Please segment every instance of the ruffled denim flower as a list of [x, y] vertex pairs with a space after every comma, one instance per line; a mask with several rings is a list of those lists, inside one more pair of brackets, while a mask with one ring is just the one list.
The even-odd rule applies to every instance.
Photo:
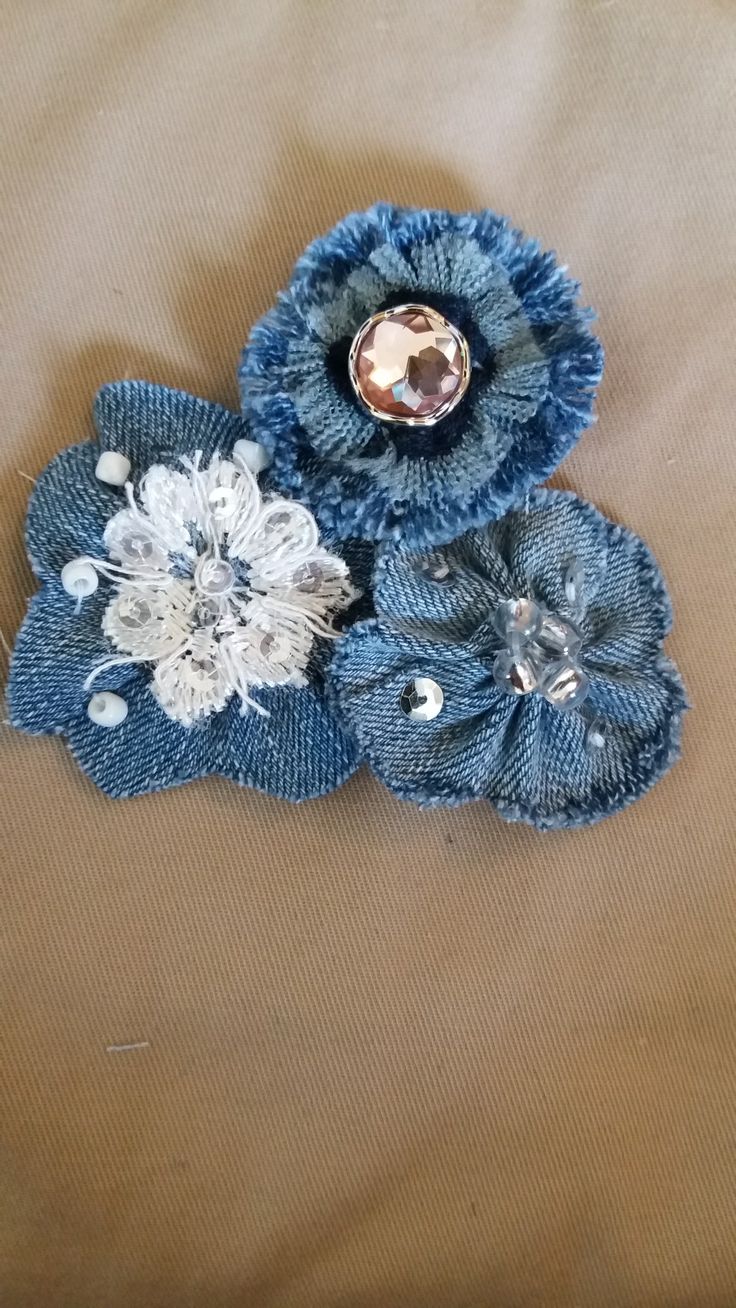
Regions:
[[[280, 488], [311, 506], [322, 526], [336, 536], [402, 540], [411, 549], [430, 547], [501, 516], [555, 469], [592, 419], [594, 392], [602, 371], [602, 348], [587, 326], [593, 314], [575, 304], [579, 285], [566, 277], [554, 258], [491, 211], [461, 214], [381, 205], [347, 218], [303, 253], [278, 304], [257, 324], [243, 355], [240, 371], [244, 408], [257, 437], [273, 454], [272, 475]], [[433, 427], [409, 427], [377, 420], [357, 399], [348, 380], [350, 342], [367, 319], [379, 311], [409, 302], [429, 305], [460, 330], [468, 343], [472, 368], [469, 389], [456, 408]]]
[[[330, 677], [338, 712], [377, 774], [400, 797], [430, 806], [488, 798], [507, 819], [523, 820], [541, 828], [588, 824], [621, 809], [647, 791], [677, 758], [685, 699], [678, 673], [661, 646], [671, 624], [671, 610], [663, 578], [646, 545], [631, 532], [606, 520], [594, 507], [567, 493], [541, 490], [531, 494], [528, 511], [517, 510], [482, 530], [473, 530], [437, 552], [421, 555], [387, 543], [380, 552], [374, 581], [377, 618], [354, 625], [334, 654]], [[505, 652], [499, 624], [511, 601], [532, 599], [549, 621], [551, 634], [574, 653], [571, 667], [536, 663], [545, 634], [534, 636], [530, 663], [541, 671], [537, 690], [503, 676], [510, 654], [522, 662], [530, 647]], [[572, 672], [589, 692], [580, 707], [566, 710], [541, 694], [567, 693]]]
[[[215, 404], [145, 382], [123, 382], [102, 388], [94, 408], [98, 439], [67, 448], [41, 473], [32, 495], [27, 522], [28, 555], [43, 588], [32, 599], [12, 657], [8, 696], [11, 723], [29, 732], [65, 734], [80, 765], [103, 790], [116, 797], [140, 794], [215, 773], [295, 802], [331, 791], [355, 769], [355, 751], [320, 695], [315, 639], [328, 631], [328, 619], [353, 597], [344, 563], [319, 545], [313, 517], [299, 505], [261, 495], [254, 475], [231, 451], [250, 435], [242, 419]], [[128, 486], [109, 484], [95, 474], [103, 451], [122, 454], [131, 466]], [[92, 571], [92, 588], [75, 602], [61, 578], [68, 563]], [[107, 724], [99, 717], [110, 711], [121, 719]]]

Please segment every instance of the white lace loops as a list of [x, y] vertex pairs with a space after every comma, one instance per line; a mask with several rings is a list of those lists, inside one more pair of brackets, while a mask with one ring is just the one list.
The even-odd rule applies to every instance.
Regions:
[[302, 685], [315, 637], [336, 637], [331, 618], [357, 597], [344, 562], [320, 546], [317, 524], [305, 506], [276, 496], [263, 498], [254, 475], [245, 465], [216, 455], [205, 469], [199, 455], [182, 461], [184, 472], [158, 465], [149, 468], [136, 491], [126, 483], [127, 506], [110, 519], [103, 535], [110, 559], [87, 559], [116, 588], [101, 620], [104, 633], [118, 653], [93, 670], [86, 687], [106, 668], [119, 663], [146, 663], [152, 666], [152, 691], [167, 714], [185, 726], [222, 709], [237, 695], [244, 710], [264, 711], [250, 694], [258, 686]]

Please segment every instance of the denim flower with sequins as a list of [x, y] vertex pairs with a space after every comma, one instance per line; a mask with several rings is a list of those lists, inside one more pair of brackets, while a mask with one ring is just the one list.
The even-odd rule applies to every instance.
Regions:
[[[257, 437], [273, 455], [272, 474], [278, 487], [309, 505], [322, 526], [338, 537], [402, 540], [409, 548], [428, 548], [501, 516], [554, 470], [592, 420], [594, 393], [602, 372], [602, 347], [589, 328], [592, 312], [577, 305], [578, 284], [568, 278], [553, 256], [492, 211], [458, 214], [381, 205], [350, 216], [307, 248], [296, 264], [290, 283], [274, 308], [255, 326], [242, 358], [240, 373], [244, 410]], [[350, 383], [351, 345], [372, 316], [411, 303], [439, 312], [466, 343], [470, 379], [461, 398], [459, 353], [452, 339], [430, 342], [410, 364], [420, 376], [400, 378], [395, 393], [389, 389], [398, 374], [383, 366], [381, 349], [374, 351], [375, 375], [387, 388], [389, 409], [407, 408], [393, 401], [415, 386], [411, 402], [420, 404], [422, 384], [454, 391], [454, 408], [432, 426], [386, 419], [363, 404]], [[389, 354], [398, 329], [385, 337]]]
[[321, 648], [337, 634], [332, 622], [356, 598], [344, 560], [325, 547], [312, 514], [301, 505], [261, 490], [256, 474], [267, 460], [240, 417], [204, 400], [144, 382], [123, 382], [103, 387], [95, 406], [97, 438], [62, 451], [38, 478], [29, 507], [26, 532], [29, 557], [42, 586], [31, 602], [12, 657], [8, 693], [11, 723], [25, 731], [64, 734], [81, 767], [108, 795], [128, 796], [175, 785], [213, 772], [294, 802], [330, 791], [355, 769], [355, 751], [321, 694]]
[[355, 624], [333, 655], [329, 681], [338, 713], [376, 773], [397, 796], [431, 807], [487, 798], [508, 819], [525, 821], [541, 828], [584, 825], [616, 812], [646, 792], [677, 758], [685, 698], [678, 672], [663, 653], [662, 642], [671, 625], [671, 609], [663, 577], [647, 546], [633, 533], [608, 521], [593, 507], [569, 493], [541, 489], [531, 494], [528, 505], [431, 553], [417, 553], [389, 542], [380, 549], [374, 580], [376, 618]]

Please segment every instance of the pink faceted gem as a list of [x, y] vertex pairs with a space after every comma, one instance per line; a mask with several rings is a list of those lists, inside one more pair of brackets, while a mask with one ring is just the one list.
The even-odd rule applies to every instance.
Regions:
[[375, 315], [362, 326], [354, 339], [350, 354], [350, 377], [357, 395], [376, 417], [386, 420], [418, 425], [431, 425], [450, 412], [463, 397], [469, 381], [470, 369], [467, 343], [461, 333], [440, 314], [428, 307], [419, 305], [403, 305]]

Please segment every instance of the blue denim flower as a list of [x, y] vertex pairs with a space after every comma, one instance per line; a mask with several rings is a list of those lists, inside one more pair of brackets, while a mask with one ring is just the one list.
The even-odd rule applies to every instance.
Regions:
[[[275, 483], [310, 506], [325, 530], [341, 536], [402, 540], [411, 548], [428, 548], [501, 516], [554, 470], [592, 420], [594, 393], [602, 372], [602, 347], [588, 327], [593, 314], [577, 305], [578, 284], [566, 277], [554, 258], [491, 211], [462, 214], [381, 205], [348, 217], [306, 249], [277, 305], [257, 324], [243, 353], [240, 372], [244, 409], [258, 440], [272, 451]], [[377, 420], [357, 401], [348, 380], [348, 354], [355, 332], [376, 312], [408, 302], [425, 304], [445, 315], [466, 337], [473, 367], [468, 392], [455, 409], [433, 427], [406, 427]]]
[[[528, 512], [520, 509], [429, 554], [420, 555], [389, 543], [380, 552], [373, 583], [377, 617], [354, 625], [334, 654], [329, 678], [337, 710], [375, 772], [398, 796], [425, 805], [452, 805], [479, 798], [488, 798], [505, 817], [544, 828], [587, 824], [618, 811], [644, 793], [677, 759], [685, 697], [677, 671], [661, 650], [671, 623], [671, 609], [663, 577], [646, 545], [629, 531], [606, 520], [594, 507], [567, 493], [539, 489], [530, 496]], [[576, 657], [590, 690], [580, 710], [562, 711], [539, 693], [507, 694], [492, 672], [503, 641], [496, 628], [500, 604], [521, 597], [531, 597], [541, 609], [573, 627], [583, 646]], [[438, 685], [444, 698], [438, 715], [424, 722], [402, 712], [402, 694], [422, 677]]]
[[[260, 684], [253, 697], [264, 713], [252, 710], [242, 714], [237, 700], [187, 726], [167, 715], [152, 694], [150, 666], [115, 656], [108, 637], [111, 596], [115, 594], [115, 573], [101, 568], [99, 587], [76, 605], [59, 578], [66, 563], [82, 555], [103, 561], [109, 548], [110, 521], [130, 504], [131, 493], [94, 475], [102, 450], [122, 452], [132, 464], [130, 479], [141, 494], [141, 476], [153, 465], [176, 465], [198, 453], [201, 465], [230, 454], [235, 442], [250, 436], [243, 420], [220, 406], [146, 382], [123, 382], [103, 387], [95, 405], [96, 438], [62, 451], [38, 478], [29, 506], [26, 535], [29, 558], [42, 587], [31, 601], [13, 653], [7, 696], [12, 725], [28, 732], [64, 734], [81, 767], [109, 796], [124, 797], [164, 788], [214, 773], [294, 802], [326, 793], [342, 783], [355, 768], [355, 749], [336, 722], [320, 692], [319, 658], [312, 660], [303, 684]], [[126, 700], [127, 717], [112, 730], [99, 725], [87, 715], [91, 692], [86, 680], [98, 669], [93, 692], [113, 692]], [[256, 479], [244, 472], [241, 479], [257, 498]]]

